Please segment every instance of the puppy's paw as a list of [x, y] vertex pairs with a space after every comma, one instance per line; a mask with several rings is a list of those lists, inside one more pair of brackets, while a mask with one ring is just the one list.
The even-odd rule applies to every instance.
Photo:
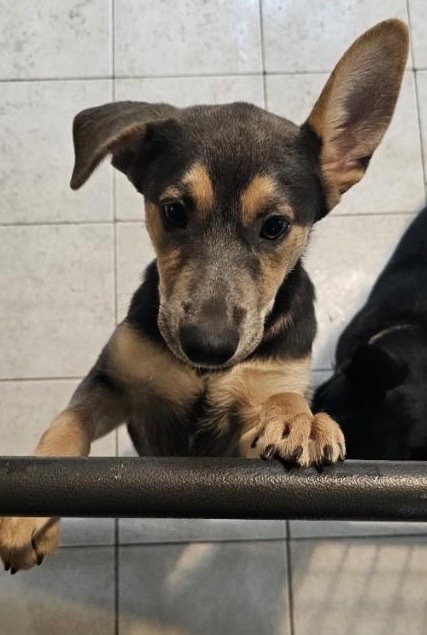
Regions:
[[338, 424], [325, 413], [313, 414], [306, 412], [292, 416], [280, 415], [275, 405], [270, 412], [268, 408], [263, 415], [262, 421], [254, 435], [251, 447], [255, 449], [258, 455], [265, 460], [278, 458], [288, 463], [304, 466], [314, 465], [318, 468], [345, 459], [345, 441], [344, 436]]
[[40, 565], [46, 555], [54, 551], [58, 544], [59, 538], [59, 518], [37, 518], [5, 517], [0, 519], [0, 557], [3, 562], [5, 570], [13, 574], [20, 570], [29, 569], [35, 565]]

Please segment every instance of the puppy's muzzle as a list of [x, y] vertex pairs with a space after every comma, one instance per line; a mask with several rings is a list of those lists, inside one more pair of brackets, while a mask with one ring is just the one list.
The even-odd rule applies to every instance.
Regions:
[[181, 327], [179, 336], [182, 350], [188, 359], [193, 363], [202, 366], [221, 366], [225, 364], [232, 358], [236, 351], [239, 343], [239, 331], [233, 327], [210, 323], [202, 325], [194, 324], [187, 324]]

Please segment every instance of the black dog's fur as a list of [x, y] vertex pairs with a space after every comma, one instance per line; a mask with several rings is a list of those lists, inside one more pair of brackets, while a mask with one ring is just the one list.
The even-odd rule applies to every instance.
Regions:
[[420, 213], [407, 230], [386, 267], [378, 279], [365, 305], [350, 323], [339, 339], [336, 352], [336, 369], [332, 378], [317, 389], [313, 402], [314, 410], [325, 410], [339, 422], [346, 437], [348, 457], [362, 459], [427, 460], [427, 206]]

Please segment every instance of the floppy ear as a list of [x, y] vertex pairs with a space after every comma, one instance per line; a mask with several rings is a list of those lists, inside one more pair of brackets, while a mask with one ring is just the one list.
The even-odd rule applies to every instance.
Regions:
[[378, 24], [359, 37], [339, 61], [325, 86], [306, 123], [316, 134], [321, 142], [320, 157], [321, 169], [326, 190], [329, 211], [338, 203], [342, 194], [361, 179], [367, 167], [372, 154], [379, 144], [388, 127], [393, 114], [400, 88], [408, 52], [408, 29], [404, 23], [395, 19], [389, 19]]
[[348, 381], [359, 389], [364, 391], [365, 395], [381, 399], [385, 396], [386, 392], [398, 386], [406, 379], [408, 372], [408, 368], [406, 364], [392, 356], [391, 354], [375, 344], [362, 344], [357, 347], [349, 364], [345, 371]]
[[75, 155], [75, 163], [70, 185], [72, 189], [78, 189], [83, 185], [97, 166], [107, 154], [112, 153], [112, 164], [118, 169], [126, 173], [145, 136], [147, 125], [152, 122], [169, 119], [177, 115], [178, 109], [166, 104], [150, 104], [143, 102], [122, 101], [83, 110], [75, 117], [73, 125], [73, 135]]

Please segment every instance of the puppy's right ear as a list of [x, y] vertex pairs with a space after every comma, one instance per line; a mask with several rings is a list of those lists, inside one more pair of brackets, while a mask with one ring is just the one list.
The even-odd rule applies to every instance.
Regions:
[[381, 22], [359, 37], [336, 65], [310, 115], [306, 124], [317, 136], [320, 142], [320, 166], [323, 178], [329, 211], [339, 202], [341, 195], [361, 179], [372, 155], [385, 133], [392, 118], [399, 92], [408, 53], [409, 39], [407, 26], [398, 20], [391, 19]]
[[153, 122], [175, 118], [179, 110], [167, 104], [150, 104], [143, 102], [133, 102], [127, 101], [113, 103], [84, 110], [75, 117], [73, 125], [73, 135], [75, 155], [75, 163], [70, 185], [72, 189], [78, 189], [84, 184], [93, 171], [107, 154], [112, 153], [112, 165], [126, 174], [136, 154], [140, 148], [146, 133], [147, 125]]
[[367, 396], [381, 399], [385, 396], [386, 392], [398, 386], [404, 382], [408, 374], [408, 368], [406, 363], [399, 360], [393, 356], [387, 351], [375, 344], [362, 344], [357, 347], [349, 364], [345, 371], [347, 379], [351, 384], [355, 386]]

